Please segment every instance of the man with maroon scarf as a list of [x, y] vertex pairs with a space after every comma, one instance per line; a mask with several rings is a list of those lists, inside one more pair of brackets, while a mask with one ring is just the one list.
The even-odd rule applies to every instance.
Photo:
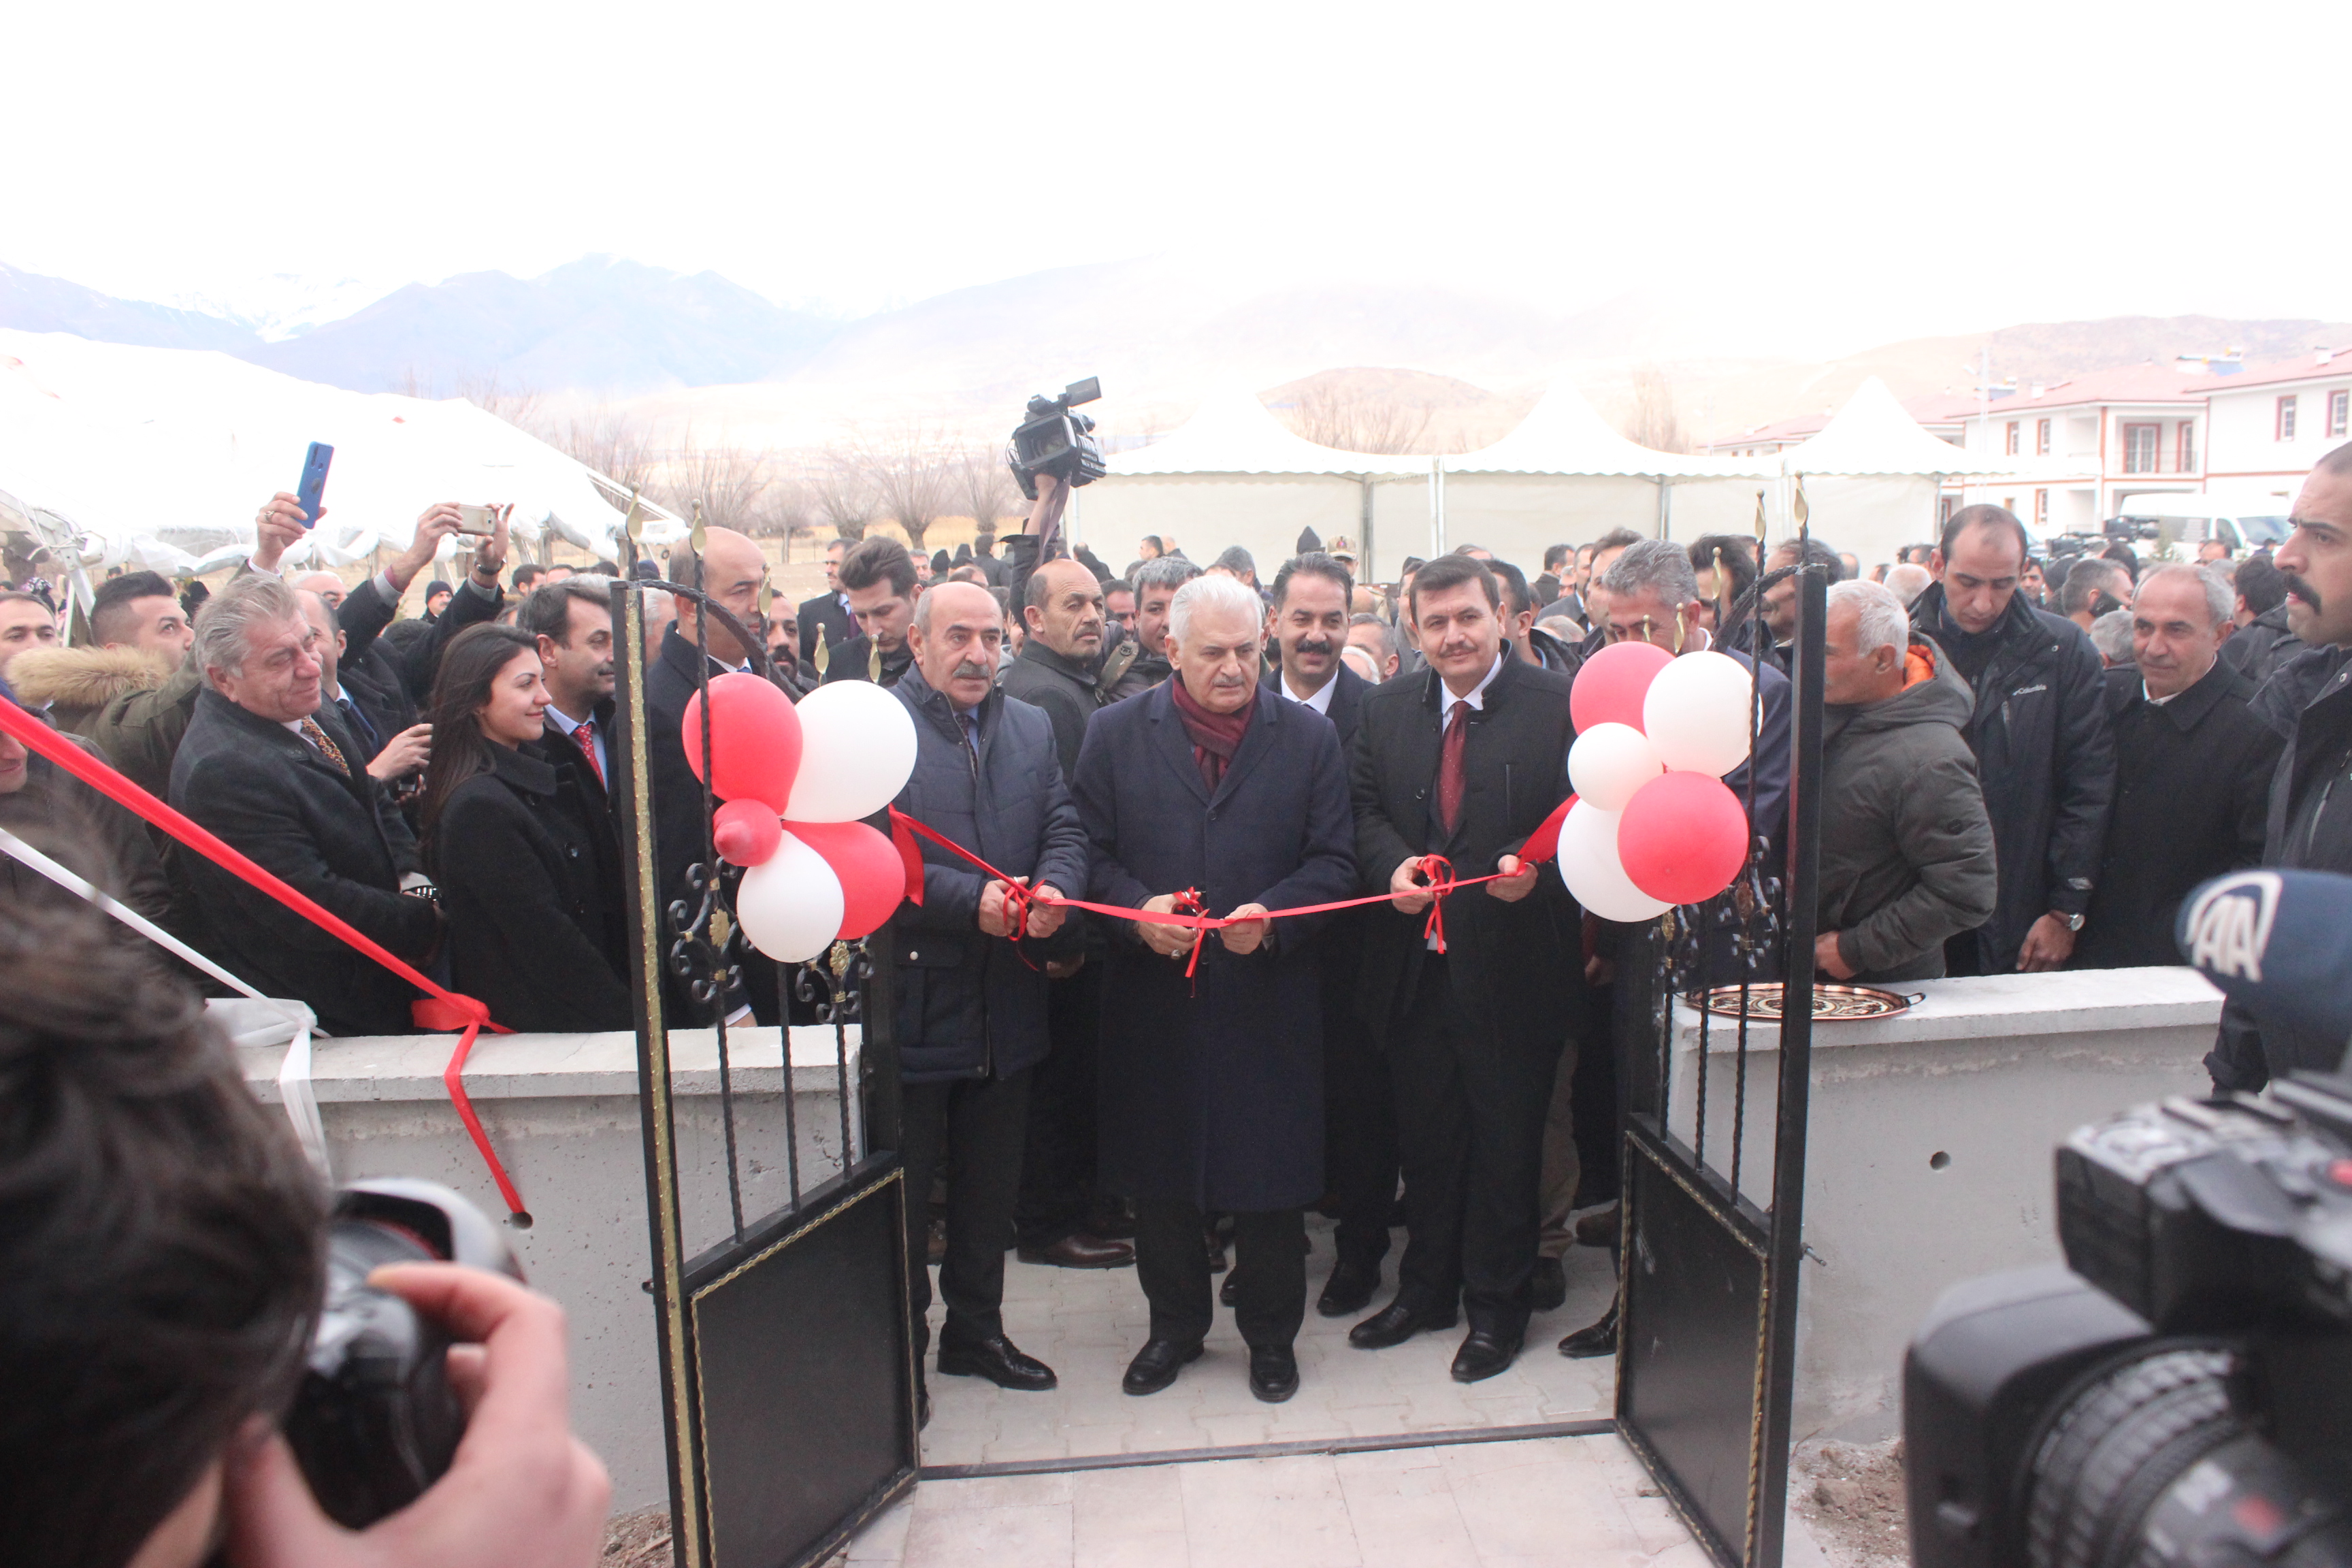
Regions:
[[1091, 843], [1090, 900], [1153, 914], [1198, 911], [1243, 921], [1197, 941], [1194, 929], [1157, 921], [1111, 921], [1101, 1053], [1100, 1182], [1136, 1201], [1138, 1277], [1150, 1305], [1150, 1334], [1123, 1380], [1129, 1394], [1155, 1394], [1201, 1354], [1215, 1312], [1202, 1235], [1205, 1210], [1236, 1216], [1236, 1323], [1248, 1352], [1250, 1387], [1259, 1399], [1277, 1403], [1294, 1394], [1299, 1379], [1293, 1346], [1307, 1301], [1303, 1210], [1323, 1189], [1320, 955], [1307, 939], [1325, 917], [1250, 918], [1354, 896], [1353, 826], [1345, 763], [1330, 721], [1305, 706], [1265, 697], [1259, 687], [1263, 602], [1234, 578], [1206, 575], [1185, 584], [1172, 602], [1167, 646], [1175, 678], [1094, 715], [1077, 762], [1073, 790]]

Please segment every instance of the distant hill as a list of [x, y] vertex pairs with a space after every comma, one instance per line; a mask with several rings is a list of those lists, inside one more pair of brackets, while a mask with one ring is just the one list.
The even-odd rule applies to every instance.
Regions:
[[67, 280], [22, 271], [0, 263], [0, 326], [32, 331], [67, 332], [95, 341], [147, 346], [223, 351], [248, 358], [261, 347], [260, 338], [244, 326], [213, 316], [147, 302], [121, 300]]

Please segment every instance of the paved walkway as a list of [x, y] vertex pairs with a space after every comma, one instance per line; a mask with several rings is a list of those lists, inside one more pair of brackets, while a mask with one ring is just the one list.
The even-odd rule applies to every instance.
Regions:
[[[1324, 1568], [1654, 1564], [1705, 1568], [1705, 1558], [1626, 1448], [1612, 1436], [1467, 1443], [930, 1480], [869, 1526], [848, 1548], [849, 1563], [1095, 1568]], [[1331, 1267], [1330, 1225], [1310, 1215], [1309, 1314], [1298, 1344], [1303, 1386], [1292, 1402], [1266, 1406], [1247, 1393], [1244, 1347], [1223, 1308], [1206, 1355], [1163, 1393], [1139, 1400], [1122, 1394], [1118, 1380], [1144, 1337], [1146, 1312], [1132, 1270], [1072, 1271], [1007, 1263], [1007, 1333], [1059, 1372], [1062, 1386], [1048, 1394], [1008, 1394], [978, 1379], [929, 1376], [935, 1415], [922, 1440], [927, 1468], [1414, 1435], [1596, 1420], [1610, 1415], [1612, 1364], [1559, 1358], [1556, 1340], [1599, 1317], [1614, 1289], [1608, 1257], [1591, 1248], [1570, 1253], [1569, 1301], [1531, 1324], [1527, 1352], [1507, 1373], [1475, 1385], [1455, 1384], [1447, 1373], [1460, 1328], [1381, 1352], [1356, 1352], [1345, 1340], [1354, 1318], [1322, 1320], [1310, 1307]]]

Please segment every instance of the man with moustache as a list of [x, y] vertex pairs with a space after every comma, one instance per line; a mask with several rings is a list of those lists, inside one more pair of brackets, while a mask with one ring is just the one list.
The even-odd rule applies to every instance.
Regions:
[[[2284, 739], [2285, 750], [2272, 782], [2262, 865], [2352, 873], [2352, 443], [2326, 454], [2309, 475], [2289, 515], [2293, 531], [2273, 558], [2284, 579], [2290, 629], [2305, 647], [2279, 666], [2253, 699], [2253, 710]], [[2345, 1053], [2343, 1038], [2267, 1021], [2258, 1028], [2251, 1016], [2234, 1003], [2225, 1004], [2219, 1041], [2205, 1061], [2218, 1089], [2250, 1090], [2294, 1068], [2335, 1071]]]
[[[1480, 561], [1450, 554], [1427, 563], [1415, 578], [1406, 605], [1429, 669], [1387, 682], [1367, 695], [1350, 752], [1359, 877], [1367, 889], [1389, 891], [1392, 909], [1376, 908], [1362, 957], [1360, 1003], [1391, 1068], [1410, 1234], [1394, 1300], [1349, 1332], [1357, 1348], [1380, 1350], [1454, 1323], [1465, 1303], [1470, 1328], [1452, 1363], [1455, 1380], [1475, 1383], [1507, 1369], [1521, 1348], [1535, 1294], [1543, 1135], [1557, 1071], [1574, 1071], [1561, 1016], [1576, 1016], [1582, 986], [1580, 911], [1559, 879], [1517, 858], [1524, 841], [1570, 793], [1565, 763], [1573, 734], [1568, 678], [1514, 657], [1505, 642], [1501, 586]], [[1442, 855], [1460, 879], [1499, 873], [1501, 879], [1446, 897], [1442, 941], [1423, 924], [1432, 900], [1423, 858]]]
[[[1097, 1169], [1096, 1061], [1102, 995], [1102, 937], [1089, 929], [1083, 944], [1048, 959], [1050, 1052], [1039, 1066], [1031, 1087], [1027, 1140], [1015, 1236], [1022, 1261], [1066, 1268], [1116, 1268], [1132, 1262], [1133, 1251], [1124, 1241], [1098, 1237], [1087, 1226]], [[1029, 635], [1001, 681], [1005, 694], [1045, 712], [1064, 778], [1073, 776], [1089, 719], [1108, 699], [1096, 663], [1105, 638], [1104, 594], [1096, 577], [1079, 563], [1063, 556], [1035, 567], [1026, 580], [1023, 612]]]
[[[1336, 1318], [1362, 1310], [1377, 1291], [1390, 1243], [1390, 1216], [1397, 1184], [1394, 1110], [1386, 1061], [1372, 1046], [1355, 1003], [1357, 964], [1366, 939], [1368, 909], [1338, 911], [1314, 941], [1321, 950], [1326, 1192], [1337, 1199], [1336, 1265], [1316, 1304], [1320, 1315]], [[1347, 639], [1353, 583], [1348, 569], [1327, 552], [1297, 555], [1281, 568], [1273, 583], [1273, 631], [1280, 662], [1262, 681], [1262, 692], [1316, 710], [1330, 721], [1344, 749], [1353, 739], [1364, 698], [1373, 688], [1339, 660]]]
[[541, 582], [524, 599], [517, 616], [517, 626], [535, 638], [550, 698], [542, 740], [551, 761], [573, 773], [582, 798], [610, 816], [611, 742], [615, 683], [611, 615], [611, 591], [604, 578], [575, 576]]
[[[990, 879], [959, 857], [924, 843], [923, 900], [900, 907], [884, 938], [893, 949], [893, 1016], [904, 1086], [900, 1146], [910, 1193], [929, 1194], [937, 1174], [950, 1173], [940, 1292], [947, 1305], [937, 1364], [941, 1374], [979, 1376], [1018, 1393], [1053, 1389], [1056, 1374], [1013, 1346], [1002, 1323], [1003, 1256], [1021, 1177], [1029, 1076], [1046, 1051], [1046, 983], [1034, 945], [1063, 925], [1064, 910], [1019, 905], [1005, 882]], [[1085, 836], [1055, 760], [1051, 725], [1039, 710], [996, 690], [1004, 626], [992, 595], [979, 585], [950, 582], [925, 593], [908, 628], [913, 662], [893, 689], [914, 722], [919, 754], [897, 808], [1045, 895], [1085, 885]], [[929, 1418], [920, 1360], [929, 1342], [928, 1205], [907, 1205], [906, 1228], [920, 1418]]]
[[1304, 1206], [1323, 1191], [1319, 916], [1266, 920], [1267, 911], [1344, 900], [1355, 891], [1347, 777], [1335, 730], [1297, 703], [1269, 699], [1258, 685], [1264, 605], [1255, 591], [1223, 574], [1187, 583], [1171, 603], [1173, 679], [1096, 715], [1080, 754], [1075, 794], [1091, 842], [1090, 900], [1160, 915], [1196, 889], [1202, 911], [1239, 921], [1212, 935], [1161, 921], [1110, 921], [1102, 1045], [1101, 1168], [1105, 1186], [1136, 1200], [1138, 1278], [1150, 1306], [1150, 1332], [1122, 1382], [1130, 1395], [1160, 1392], [1199, 1355], [1215, 1311], [1202, 1234], [1206, 1209], [1235, 1216], [1235, 1320], [1249, 1351], [1250, 1390], [1266, 1403], [1287, 1400], [1299, 1385], [1294, 1342], [1306, 1306]]

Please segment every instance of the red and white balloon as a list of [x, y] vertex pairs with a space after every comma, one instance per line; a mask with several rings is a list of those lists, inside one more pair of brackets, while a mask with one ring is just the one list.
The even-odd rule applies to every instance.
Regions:
[[1558, 861], [1564, 882], [1583, 907], [1604, 919], [1630, 923], [1654, 919], [1672, 906], [1701, 902], [1727, 888], [1746, 861], [1750, 839], [1745, 810], [1720, 778], [1748, 760], [1752, 675], [1748, 666], [1718, 652], [1697, 652], [1675, 658], [1648, 644], [1627, 642], [1604, 647], [1579, 671], [1571, 694], [1571, 713], [1579, 731], [1568, 762], [1578, 799], [1561, 826]]
[[[710, 778], [713, 791], [727, 801], [713, 816], [713, 840], [723, 859], [746, 868], [736, 896], [736, 918], [756, 949], [781, 962], [805, 962], [820, 956], [834, 941], [862, 938], [886, 922], [904, 894], [904, 865], [889, 838], [859, 820], [885, 808], [904, 787], [916, 761], [917, 737], [906, 708], [886, 689], [865, 681], [823, 685], [795, 707], [774, 685], [754, 674], [736, 671], [711, 681]], [[704, 772], [699, 693], [688, 705], [683, 731], [687, 761], [699, 779]]]

